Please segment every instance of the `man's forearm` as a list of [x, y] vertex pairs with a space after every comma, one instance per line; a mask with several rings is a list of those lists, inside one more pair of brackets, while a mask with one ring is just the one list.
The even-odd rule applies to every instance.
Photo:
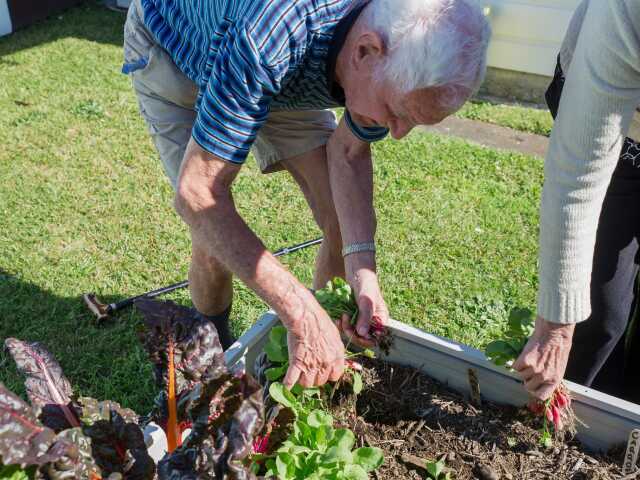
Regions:
[[[185, 222], [190, 226], [192, 236], [202, 240], [199, 244], [207, 246], [209, 255], [223, 262], [225, 266], [275, 310], [287, 327], [293, 326], [296, 320], [303, 317], [308, 304], [314, 301], [313, 296], [265, 247], [240, 216], [236, 209], [230, 193], [230, 185], [235, 174], [225, 180], [225, 175], [201, 170], [219, 166], [219, 160], [208, 161], [197, 147], [190, 147], [180, 177], [193, 180], [183, 182], [176, 196], [176, 209]], [[209, 182], [197, 182], [200, 177], [210, 178]]]

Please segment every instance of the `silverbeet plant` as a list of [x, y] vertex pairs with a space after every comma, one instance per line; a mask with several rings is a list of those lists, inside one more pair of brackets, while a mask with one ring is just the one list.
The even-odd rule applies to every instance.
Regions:
[[[535, 316], [533, 312], [527, 309], [515, 308], [510, 311], [508, 322], [508, 328], [504, 338], [489, 343], [485, 350], [486, 356], [497, 365], [510, 368], [523, 351], [535, 328]], [[553, 443], [553, 433], [558, 434], [562, 431], [575, 432], [575, 423], [577, 419], [571, 407], [571, 398], [566, 387], [562, 383], [553, 393], [551, 397], [545, 401], [533, 400], [529, 402], [528, 407], [533, 414], [542, 418], [543, 425], [541, 429], [540, 444], [546, 448], [550, 448]]]
[[[140, 336], [154, 366], [156, 380], [160, 391], [155, 403], [156, 407], [147, 420], [157, 422], [166, 432], [169, 450], [158, 466], [158, 477], [162, 480], [254, 479], [247, 457], [253, 452], [254, 440], [264, 428], [264, 407], [261, 387], [250, 375], [234, 375], [225, 365], [223, 352], [215, 327], [210, 323], [196, 317], [193, 310], [168, 302], [145, 299], [135, 303], [144, 316], [145, 328]], [[192, 429], [183, 441], [187, 428]]]
[[134, 412], [110, 401], [101, 402], [87, 397], [76, 397], [58, 362], [41, 344], [24, 342], [10, 337], [5, 342], [5, 347], [15, 360], [18, 369], [26, 378], [25, 385], [31, 406], [0, 384], [0, 473], [11, 478], [32, 478], [58, 480], [67, 479], [117, 479], [145, 480], [154, 478], [155, 466], [147, 451], [142, 432]]
[[153, 410], [144, 422], [154, 421], [164, 428], [168, 439], [172, 437], [169, 450], [156, 466], [147, 449], [137, 415], [114, 402], [76, 396], [54, 357], [39, 344], [8, 339], [5, 345], [23, 374], [31, 406], [0, 384], [0, 478], [62, 480], [150, 480], [156, 478], [163, 480], [255, 479], [248, 457], [252, 454], [255, 440], [265, 427], [263, 393], [260, 385], [248, 375], [235, 375], [227, 369], [217, 333], [213, 325], [195, 318], [192, 310], [172, 303], [143, 300], [136, 305], [144, 316], [146, 328], [141, 337], [151, 359], [160, 391]]

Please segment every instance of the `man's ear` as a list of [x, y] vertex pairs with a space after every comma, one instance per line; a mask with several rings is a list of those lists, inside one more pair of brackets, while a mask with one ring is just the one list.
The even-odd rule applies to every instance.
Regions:
[[381, 61], [386, 53], [385, 43], [382, 38], [377, 32], [371, 31], [364, 31], [357, 39], [354, 45], [352, 57], [352, 66], [357, 71], [372, 71], [374, 66]]

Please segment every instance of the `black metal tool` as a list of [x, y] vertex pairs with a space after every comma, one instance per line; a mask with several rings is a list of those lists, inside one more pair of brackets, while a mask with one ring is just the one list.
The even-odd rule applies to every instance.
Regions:
[[[154, 290], [110, 304], [103, 303], [96, 297], [95, 293], [85, 293], [82, 297], [89, 310], [94, 314], [99, 322], [103, 321], [115, 312], [131, 306], [137, 300], [143, 298], [153, 298], [188, 286], [188, 279], [171, 285]], [[322, 237], [316, 239], [307, 241], [290, 247], [285, 247], [273, 253], [275, 257], [283, 256], [306, 248], [315, 245], [319, 244], [323, 241]]]

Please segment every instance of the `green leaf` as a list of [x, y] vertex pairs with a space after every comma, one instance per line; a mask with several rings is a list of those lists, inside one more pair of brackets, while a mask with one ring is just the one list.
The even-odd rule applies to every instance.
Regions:
[[501, 366], [511, 360], [515, 360], [520, 352], [515, 351], [511, 345], [507, 341], [501, 340], [497, 340], [488, 344], [485, 349], [485, 355], [494, 363]]
[[336, 429], [332, 439], [330, 443], [331, 446], [335, 446], [346, 449], [351, 450], [355, 443], [355, 436], [353, 432], [348, 429], [343, 428], [339, 429]]
[[275, 461], [278, 478], [283, 480], [295, 478], [295, 469], [294, 460], [292, 456], [286, 453], [279, 453]]
[[540, 439], [540, 443], [543, 447], [548, 449], [552, 447], [553, 447], [553, 439], [551, 434], [548, 429], [543, 429], [542, 431], [542, 435]]
[[325, 454], [321, 458], [322, 464], [332, 464], [342, 462], [349, 464], [354, 462], [353, 455], [350, 449], [342, 448], [337, 446], [333, 446], [328, 448]]
[[315, 438], [314, 431], [305, 423], [301, 421], [296, 421], [294, 425], [294, 434], [299, 443], [307, 445], [311, 447], [315, 447]]
[[345, 480], [368, 480], [368, 475], [366, 471], [359, 465], [355, 464], [349, 464], [351, 465], [346, 465], [342, 474], [341, 478]]
[[33, 477], [34, 469], [30, 467], [29, 471], [23, 469], [18, 465], [11, 465], [3, 466], [0, 462], [0, 479], [5, 480], [29, 480]]
[[320, 410], [313, 410], [309, 415], [307, 419], [307, 423], [310, 427], [317, 428], [324, 425], [329, 426], [333, 426], [333, 417], [329, 414]]
[[264, 346], [264, 351], [266, 354], [268, 359], [272, 362], [284, 362], [288, 361], [288, 354], [287, 350], [282, 348], [280, 345], [272, 343], [273, 342], [269, 342]]
[[280, 346], [287, 347], [287, 329], [284, 327], [279, 325], [273, 327], [270, 332], [269, 337], [269, 341], [275, 344]]
[[265, 375], [269, 381], [274, 382], [282, 379], [285, 375], [289, 366], [288, 361], [279, 367], [273, 367], [265, 370]]
[[446, 464], [442, 461], [435, 462], [426, 462], [426, 469], [429, 474], [434, 480], [438, 480], [440, 476], [443, 472]]
[[277, 382], [271, 384], [269, 388], [269, 394], [273, 400], [287, 407], [294, 409], [294, 411], [297, 406], [297, 402], [293, 394], [281, 383]]
[[353, 451], [353, 463], [360, 465], [367, 473], [380, 467], [385, 459], [381, 449], [373, 447], [363, 447]]
[[513, 334], [510, 336], [521, 337], [530, 337], [529, 329], [535, 324], [535, 317], [532, 311], [528, 309], [515, 307], [510, 311], [508, 320], [509, 332]]
[[269, 478], [274, 477], [278, 474], [277, 473], [276, 463], [274, 459], [268, 459], [265, 463], [265, 467], [266, 469], [265, 478]]
[[363, 382], [361, 374], [357, 372], [353, 372], [353, 393], [356, 395], [360, 394], [363, 388]]
[[316, 445], [319, 450], [324, 451], [324, 450], [332, 439], [334, 435], [334, 430], [332, 426], [322, 425], [315, 429], [315, 439]]

